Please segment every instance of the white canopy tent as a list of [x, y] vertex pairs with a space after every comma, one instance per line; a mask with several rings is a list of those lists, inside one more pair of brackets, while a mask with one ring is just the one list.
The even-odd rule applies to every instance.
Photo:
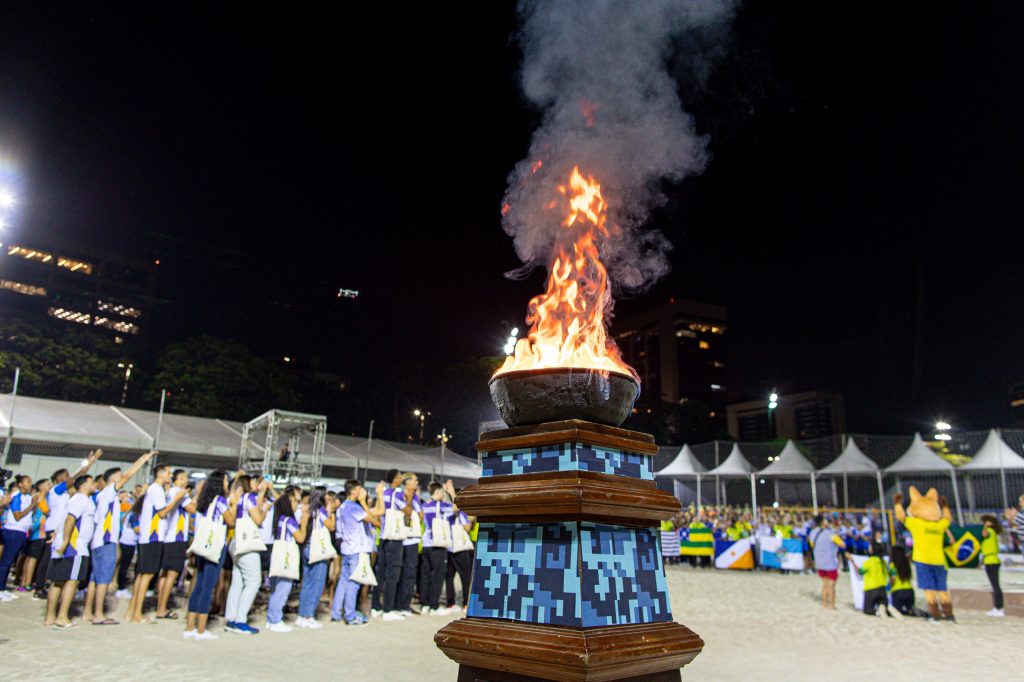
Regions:
[[801, 478], [808, 476], [810, 480], [812, 496], [812, 505], [815, 515], [818, 510], [815, 472], [814, 466], [799, 450], [791, 439], [786, 442], [783, 449], [770, 464], [758, 473], [762, 476], [774, 478], [775, 500], [779, 499], [779, 487], [778, 482], [780, 478]]
[[891, 465], [885, 469], [885, 473], [896, 475], [897, 479], [897, 489], [902, 492], [900, 476], [906, 474], [948, 474], [951, 481], [959, 524], [963, 526], [963, 518], [961, 504], [955, 473], [955, 469], [951, 463], [942, 458], [926, 445], [919, 433], [915, 433], [912, 443], [905, 453], [901, 456]]
[[[1000, 479], [1003, 508], [1010, 507], [1006, 478], [1006, 470], [1024, 472], [1024, 458], [1015, 452], [1005, 443], [997, 430], [992, 429], [981, 447], [967, 464], [963, 465], [959, 470], [971, 473], [990, 473], [998, 471]], [[970, 476], [968, 476], [968, 490], [970, 494], [969, 505], [973, 510], [974, 504], [974, 498]]]
[[[103, 448], [111, 451], [116, 460], [118, 451], [137, 452], [155, 448], [172, 460], [201, 462], [195, 466], [233, 469], [237, 464], [243, 424], [224, 420], [134, 409], [2, 394], [0, 398], [0, 440], [40, 446], [69, 446], [85, 449]], [[427, 448], [356, 437], [327, 434], [324, 464], [336, 468], [387, 470], [392, 468], [432, 477], [441, 469], [439, 448]], [[466, 481], [480, 478], [480, 465], [447, 448], [444, 468], [445, 476]]]
[[756, 473], [754, 468], [742, 453], [738, 443], [734, 443], [729, 455], [720, 465], [709, 471], [707, 475], [724, 478], [749, 478], [751, 489], [751, 504], [755, 521], [757, 517], [756, 486], [755, 478]]
[[673, 478], [684, 478], [695, 477], [697, 485], [697, 505], [698, 513], [702, 509], [701, 480], [702, 476], [707, 470], [696, 457], [688, 445], [684, 445], [675, 458], [666, 467], [655, 473], [656, 477]]
[[[839, 456], [831, 463], [817, 472], [818, 476], [834, 477], [841, 476], [843, 481], [843, 488], [844, 492], [843, 503], [844, 508], [849, 508], [848, 474], [874, 477], [877, 482], [882, 518], [886, 519], [886, 510], [882, 472], [875, 462], [865, 455], [852, 438], [848, 438], [845, 447]], [[838, 504], [838, 500], [834, 500]]]

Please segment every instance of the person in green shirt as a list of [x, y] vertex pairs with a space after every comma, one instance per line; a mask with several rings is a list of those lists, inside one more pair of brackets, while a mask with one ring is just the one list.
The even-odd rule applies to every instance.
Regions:
[[889, 583], [889, 570], [884, 558], [885, 548], [881, 545], [876, 543], [871, 546], [871, 554], [861, 567], [857, 569], [863, 580], [864, 597], [863, 602], [863, 612], [867, 615], [881, 615], [880, 607], [891, 618], [895, 613], [902, 617], [898, 610], [890, 612], [888, 608], [888, 601], [886, 589]]
[[985, 613], [991, 617], [1001, 617], [1005, 615], [1003, 610], [1004, 600], [999, 580], [1000, 560], [998, 555], [999, 551], [999, 535], [1002, 530], [1002, 526], [998, 518], [993, 515], [984, 515], [980, 518], [983, 524], [981, 548], [984, 569], [992, 587], [994, 608]]
[[891, 599], [893, 607], [903, 615], [912, 616], [918, 615], [915, 606], [915, 595], [912, 582], [912, 568], [905, 548], [897, 545], [891, 548], [889, 570], [891, 581]]

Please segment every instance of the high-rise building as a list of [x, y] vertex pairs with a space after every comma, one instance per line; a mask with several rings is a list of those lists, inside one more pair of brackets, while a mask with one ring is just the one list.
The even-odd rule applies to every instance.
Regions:
[[800, 440], [845, 433], [845, 411], [841, 394], [821, 391], [808, 391], [797, 393], [779, 395], [778, 405], [770, 410], [768, 396], [760, 400], [728, 405], [727, 410], [728, 431], [731, 437], [739, 441], [761, 441], [786, 438]]
[[615, 318], [613, 332], [626, 362], [637, 370], [642, 382], [642, 391], [639, 404], [661, 401], [676, 403], [698, 400], [709, 406], [712, 418], [724, 417], [726, 388], [725, 383], [724, 336], [726, 329], [726, 309], [720, 306], [688, 300], [672, 299], [669, 303], [634, 314]]
[[47, 318], [107, 331], [124, 340], [138, 335], [144, 323], [144, 316], [156, 301], [154, 293], [158, 268], [156, 263], [83, 245], [51, 245], [39, 242], [15, 241], [0, 244], [0, 307], [7, 315], [16, 314]]

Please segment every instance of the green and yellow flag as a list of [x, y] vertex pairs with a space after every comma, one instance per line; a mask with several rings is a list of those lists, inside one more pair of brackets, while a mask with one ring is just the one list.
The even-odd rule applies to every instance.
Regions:
[[948, 530], [953, 537], [952, 543], [947, 536], [944, 549], [948, 566], [952, 568], [973, 568], [979, 565], [982, 534], [982, 525], [959, 526], [951, 525]]
[[702, 522], [692, 522], [687, 529], [682, 529], [680, 533], [680, 554], [684, 556], [704, 556], [713, 557], [714, 553], [714, 537], [712, 531], [705, 526]]

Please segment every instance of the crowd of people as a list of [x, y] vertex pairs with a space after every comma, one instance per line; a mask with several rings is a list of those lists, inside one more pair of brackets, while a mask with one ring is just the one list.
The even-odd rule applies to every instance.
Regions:
[[[99, 626], [119, 624], [108, 609], [110, 600], [128, 600], [124, 622], [153, 623], [158, 619], [183, 620], [183, 638], [201, 641], [218, 639], [208, 628], [211, 619], [223, 620], [223, 632], [251, 635], [261, 632], [252, 623], [255, 603], [266, 609], [265, 629], [277, 633], [325, 627], [317, 617], [322, 604], [331, 621], [358, 628], [375, 618], [394, 623], [418, 614], [443, 615], [466, 610], [477, 523], [456, 507], [453, 482], [431, 482], [424, 493], [416, 474], [392, 471], [370, 491], [359, 480], [347, 480], [343, 489], [275, 487], [270, 477], [217, 470], [196, 481], [184, 470], [162, 465], [153, 466], [151, 482], [128, 489], [126, 485], [157, 453], [145, 453], [127, 468], [111, 467], [96, 477], [88, 473], [103, 453], [96, 450], [74, 474], [62, 469], [35, 483], [27, 476], [15, 476], [0, 500], [3, 545], [0, 552], [0, 604], [30, 595], [47, 603], [42, 624], [59, 630], [84, 622]], [[285, 623], [285, 614], [298, 596], [295, 623]], [[174, 606], [177, 597], [188, 600], [183, 618]], [[81, 601], [81, 621], [72, 620], [72, 606]]]
[[[695, 567], [711, 567], [714, 550], [688, 552], [681, 539], [705, 534], [717, 541], [756, 540], [767, 537], [800, 541], [804, 572], [816, 572], [822, 580], [821, 600], [824, 607], [835, 609], [835, 584], [840, 572], [856, 571], [863, 577], [863, 612], [870, 615], [919, 616], [937, 620], [954, 620], [950, 603], [932, 595], [946, 593], [944, 541], [954, 544], [949, 522], [933, 521], [939, 532], [914, 541], [914, 531], [920, 520], [898, 515], [890, 523], [876, 508], [859, 513], [823, 508], [817, 515], [804, 510], [782, 511], [766, 506], [755, 515], [749, 508], [706, 506], [696, 509], [692, 505], [661, 525], [662, 557], [666, 565], [688, 562]], [[1005, 509], [1002, 520], [994, 514], [981, 514], [980, 563], [992, 588], [993, 608], [985, 614], [996, 618], [1004, 615], [1004, 597], [999, 582], [1000, 550], [1024, 553], [1024, 495], [1020, 495], [1019, 506]], [[915, 607], [914, 576], [916, 570], [918, 588], [926, 593], [928, 611]], [[948, 501], [936, 497], [938, 508], [948, 511]], [[867, 557], [859, 565], [854, 562], [854, 556]], [[898, 510], [903, 499], [900, 494], [895, 500]], [[755, 544], [754, 561], [759, 563]], [[795, 571], [781, 567], [783, 573]]]

